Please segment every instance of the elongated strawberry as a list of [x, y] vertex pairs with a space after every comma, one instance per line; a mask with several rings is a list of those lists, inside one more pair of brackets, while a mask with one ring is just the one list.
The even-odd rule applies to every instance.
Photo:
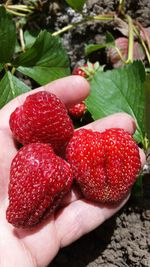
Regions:
[[22, 144], [32, 143], [35, 142], [50, 143], [56, 152], [58, 152], [64, 148], [72, 136], [74, 131], [74, 128], [65, 106], [54, 94], [45, 91], [41, 91], [31, 95], [29, 95], [26, 99], [23, 105], [19, 107], [11, 114], [9, 124], [10, 122], [10, 127], [15, 138]]
[[72, 168], [74, 176], [84, 196], [89, 199], [103, 203], [116, 203], [122, 200], [127, 194], [136, 180], [136, 179], [141, 167], [139, 152], [138, 147], [133, 139], [130, 134], [126, 132], [122, 129], [117, 129], [109, 129], [102, 133], [96, 132], [89, 130], [85, 129], [81, 129], [75, 132], [67, 147], [66, 156], [67, 160], [70, 164]]
[[6, 215], [8, 222], [12, 224], [16, 227], [28, 228], [32, 227], [47, 218], [58, 208], [61, 201], [64, 196], [70, 189], [72, 182], [72, 171], [69, 165], [66, 161], [55, 155], [52, 149], [49, 145], [40, 143], [34, 143], [32, 144], [28, 144], [21, 148], [13, 160], [11, 166], [10, 174], [9, 195], [9, 204]]

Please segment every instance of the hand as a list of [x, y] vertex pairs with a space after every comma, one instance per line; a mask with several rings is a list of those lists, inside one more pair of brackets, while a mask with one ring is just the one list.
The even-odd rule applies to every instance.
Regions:
[[[64, 199], [61, 210], [42, 224], [31, 230], [16, 229], [6, 221], [5, 215], [8, 204], [8, 193], [9, 171], [11, 162], [17, 151], [9, 126], [9, 117], [16, 107], [23, 103], [27, 95], [40, 90], [47, 90], [54, 93], [68, 106], [82, 101], [89, 94], [89, 86], [86, 80], [78, 76], [71, 76], [53, 82], [28, 93], [21, 95], [7, 104], [0, 112], [0, 236], [0, 266], [11, 267], [21, 266], [22, 267], [42, 267], [47, 266], [50, 261], [55, 257], [60, 248], [68, 245], [85, 234], [89, 232], [101, 224], [119, 210], [124, 205], [128, 198], [118, 205], [114, 207], [108, 207], [104, 205], [96, 204], [90, 202], [82, 198], [82, 197], [75, 187]], [[123, 128], [132, 134], [135, 132], [135, 124], [133, 120], [129, 115], [122, 113], [118, 113], [87, 125], [86, 128], [90, 128], [97, 131], [101, 131], [106, 128], [117, 127]], [[144, 164], [145, 158], [144, 154], [140, 150], [142, 166]]]

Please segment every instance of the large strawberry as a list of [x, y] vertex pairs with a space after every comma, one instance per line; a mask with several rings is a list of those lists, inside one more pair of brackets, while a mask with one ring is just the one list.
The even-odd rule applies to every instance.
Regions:
[[25, 101], [23, 105], [19, 107], [11, 114], [10, 119], [10, 127], [12, 131], [15, 138], [22, 144], [37, 142], [50, 143], [56, 152], [58, 152], [64, 148], [72, 136], [74, 131], [73, 125], [71, 120], [68, 115], [67, 110], [64, 104], [53, 94], [45, 91], [42, 91], [28, 96]]
[[72, 182], [72, 171], [68, 163], [64, 160], [54, 154], [52, 148], [48, 144], [36, 143], [28, 144], [21, 148], [13, 160], [11, 166], [10, 174], [9, 195], [9, 205], [6, 214], [8, 222], [12, 224], [17, 227], [29, 228], [37, 224], [45, 219], [51, 215], [58, 207], [63, 197], [70, 189]]
[[109, 129], [102, 133], [96, 132], [89, 130], [85, 129], [81, 129], [75, 132], [67, 147], [66, 157], [71, 166], [72, 166], [73, 174], [84, 196], [89, 199], [103, 203], [116, 203], [122, 200], [127, 194], [131, 188], [135, 181], [140, 170], [141, 166], [139, 152], [138, 147], [133, 139], [130, 134], [126, 132], [122, 129], [117, 129]]

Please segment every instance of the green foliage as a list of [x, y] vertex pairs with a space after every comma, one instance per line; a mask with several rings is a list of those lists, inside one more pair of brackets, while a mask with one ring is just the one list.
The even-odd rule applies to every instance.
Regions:
[[115, 47], [115, 40], [113, 36], [108, 32], [107, 31], [106, 38], [106, 42], [103, 44], [90, 44], [85, 46], [85, 55], [87, 56], [92, 53], [104, 48]]
[[[14, 21], [10, 15], [6, 12], [4, 5], [0, 5], [0, 79], [0, 109], [12, 99], [21, 94], [31, 90], [29, 87], [15, 76], [16, 71], [28, 76], [40, 85], [43, 85], [49, 82], [70, 74], [69, 60], [66, 52], [62, 45], [60, 38], [53, 36], [45, 30], [40, 32], [39, 35], [33, 35], [27, 30], [24, 32], [21, 40], [17, 40], [16, 33], [16, 26]], [[142, 63], [138, 61], [121, 68], [114, 70], [103, 72], [102, 68], [95, 64], [94, 68], [88, 64], [88, 71], [86, 67], [82, 68], [91, 80], [91, 92], [86, 101], [86, 105], [94, 120], [104, 117], [117, 112], [124, 112], [129, 113], [135, 119], [137, 126], [137, 130], [135, 134], [135, 138], [137, 142], [142, 143], [145, 149], [146, 144], [145, 131], [148, 138], [150, 139], [150, 79], [150, 75], [147, 75], [145, 80], [145, 71]], [[106, 33], [106, 42], [103, 44], [90, 44], [85, 47], [85, 54], [86, 56], [101, 49], [115, 46], [115, 39], [110, 33]], [[83, 7], [87, 0], [66, 0], [67, 4], [78, 12], [82, 12]], [[81, 22], [89, 21], [102, 20], [99, 16], [92, 16], [83, 15]], [[135, 194], [141, 193], [142, 180], [142, 176], [140, 176], [135, 186]], [[24, 4], [38, 7], [38, 0], [30, 0], [28, 1], [23, 1]], [[17, 22], [23, 33], [23, 29], [27, 21], [24, 17]], [[65, 31], [81, 24], [79, 20], [79, 23], [73, 23], [73, 25], [68, 25], [62, 29], [61, 34]], [[132, 40], [132, 28], [127, 25], [127, 33]], [[131, 41], [127, 50], [131, 55], [132, 47]], [[127, 23], [126, 16], [121, 16], [122, 21], [125, 17], [125, 26]], [[120, 14], [116, 12], [115, 16], [120, 19]], [[105, 19], [108, 17], [106, 13]], [[123, 30], [126, 31], [126, 26]], [[147, 44], [144, 46], [147, 48]]]
[[30, 77], [41, 85], [45, 84], [53, 80], [69, 75], [70, 73], [68, 57], [58, 37], [54, 37], [49, 33], [45, 30], [41, 31], [33, 45], [25, 52], [21, 54], [14, 60], [12, 64], [17, 68], [17, 70]]
[[14, 22], [9, 14], [8, 15], [4, 7], [5, 6], [0, 6], [0, 63], [6, 63], [10, 62], [13, 56], [15, 50], [16, 38], [16, 27]]
[[28, 49], [33, 45], [36, 39], [36, 37], [30, 33], [30, 32], [26, 30], [24, 33], [25, 48]]
[[0, 63], [0, 72], [3, 68], [3, 64]]
[[145, 71], [143, 65], [140, 61], [137, 61], [132, 64], [130, 64], [122, 68], [104, 72], [98, 70], [91, 81], [91, 92], [89, 97], [87, 98], [86, 103], [88, 109], [92, 115], [93, 119], [95, 120], [117, 112], [125, 112], [131, 115], [135, 119], [137, 126], [137, 130], [135, 135], [135, 139], [139, 142], [144, 142], [144, 137], [145, 133], [144, 126], [144, 89]]
[[[10, 15], [8, 15], [3, 5], [0, 5], [0, 41], [0, 70], [1, 74], [0, 87], [0, 108], [2, 107], [9, 101], [18, 95], [31, 89], [27, 86], [15, 76], [16, 69], [34, 80], [41, 85], [45, 84], [53, 80], [66, 76], [70, 74], [69, 62], [67, 54], [61, 43], [60, 38], [52, 36], [50, 33], [45, 30], [40, 32], [38, 36], [36, 37], [32, 35], [27, 31], [24, 33], [25, 51], [26, 52], [22, 52], [22, 48], [20, 45], [20, 40], [18, 41], [16, 37], [16, 28], [15, 24]], [[5, 71], [2, 72], [3, 68]]]
[[8, 71], [4, 76], [0, 82], [0, 108], [1, 108], [12, 99], [19, 95], [28, 91], [30, 91], [30, 88], [21, 81], [16, 77], [13, 75]]
[[66, 0], [66, 1], [71, 7], [77, 11], [81, 11], [85, 2], [87, 1], [85, 0]]
[[90, 44], [85, 46], [85, 51], [84, 51], [86, 56], [87, 56], [92, 53], [95, 52], [96, 52], [101, 49], [106, 48], [106, 44]]
[[149, 73], [146, 77], [145, 84], [144, 83], [145, 91], [145, 126], [148, 139], [150, 140], [150, 75]]

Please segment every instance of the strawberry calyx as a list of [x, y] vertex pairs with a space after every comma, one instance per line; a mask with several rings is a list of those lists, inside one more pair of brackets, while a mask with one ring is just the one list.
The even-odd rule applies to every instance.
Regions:
[[83, 77], [87, 79], [87, 80], [91, 80], [93, 77], [96, 71], [101, 70], [99, 71], [103, 71], [104, 67], [105, 66], [100, 66], [99, 62], [92, 63], [88, 61], [88, 62], [84, 64], [84, 65], [73, 69], [73, 70], [72, 74], [74, 75], [78, 75]]

